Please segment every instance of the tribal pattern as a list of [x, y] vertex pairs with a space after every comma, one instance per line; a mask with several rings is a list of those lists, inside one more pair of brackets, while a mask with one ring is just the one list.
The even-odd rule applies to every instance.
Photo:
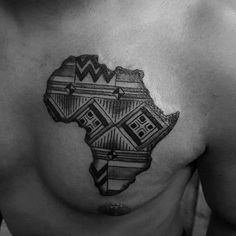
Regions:
[[151, 153], [153, 149], [174, 127], [179, 117], [179, 112], [169, 115], [164, 115], [163, 111], [156, 106], [143, 82], [144, 73], [140, 70], [129, 70], [118, 66], [114, 71], [107, 68], [107, 66], [98, 62], [98, 56], [92, 55], [84, 55], [77, 57], [71, 56], [62, 63], [61, 67], [53, 72], [48, 81], [44, 101], [47, 107], [49, 113], [56, 122], [65, 122], [63, 123], [77, 122], [79, 126], [86, 130], [86, 135], [85, 140], [91, 149], [93, 156], [93, 161], [90, 167], [90, 172], [93, 177], [95, 184], [103, 196], [111, 196], [119, 193], [128, 188], [130, 184], [134, 183], [137, 175], [149, 168], [151, 164]]

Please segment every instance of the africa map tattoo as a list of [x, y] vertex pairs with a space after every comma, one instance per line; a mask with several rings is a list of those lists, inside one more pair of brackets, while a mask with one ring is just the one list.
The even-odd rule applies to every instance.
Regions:
[[93, 156], [93, 160], [89, 170], [94, 180], [95, 185], [103, 196], [111, 196], [120, 193], [129, 187], [130, 184], [134, 183], [137, 175], [145, 171], [150, 167], [152, 159], [151, 154], [153, 148], [174, 128], [179, 116], [179, 112], [169, 115], [165, 115], [161, 109], [156, 106], [143, 82], [144, 72], [141, 70], [129, 70], [118, 66], [113, 72], [105, 64], [100, 64], [96, 55], [83, 55], [78, 57], [71, 56], [64, 61], [59, 69], [55, 70], [48, 80], [46, 92], [44, 96], [44, 101], [47, 107], [49, 113], [56, 122], [65, 122], [63, 123], [77, 122], [79, 126], [86, 130], [86, 135], [85, 140], [91, 149]]

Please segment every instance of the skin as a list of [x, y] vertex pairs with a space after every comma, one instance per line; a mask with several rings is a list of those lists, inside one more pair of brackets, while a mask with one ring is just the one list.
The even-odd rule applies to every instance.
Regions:
[[[235, 3], [231, 1], [196, 0], [190, 1], [119, 1], [36, 1], [13, 1], [1, 1], [2, 20], [0, 24], [2, 56], [0, 60], [1, 70], [0, 105], [1, 114], [0, 139], [1, 154], [0, 167], [0, 209], [13, 235], [131, 235], [160, 235], [179, 236], [182, 232], [183, 223], [179, 215], [179, 204], [186, 185], [193, 172], [193, 162], [197, 164], [207, 201], [213, 213], [207, 236], [228, 235], [235, 235], [236, 218], [235, 157], [235, 130], [236, 75], [235, 64], [236, 55], [235, 44]], [[89, 148], [84, 142], [84, 131], [73, 124], [54, 123], [49, 116], [42, 101], [47, 79], [66, 57], [73, 55], [78, 56], [86, 53], [99, 55], [101, 62], [113, 69], [117, 66], [133, 69], [142, 69], [145, 73], [144, 82], [156, 104], [168, 114], [180, 110], [180, 119], [174, 129], [152, 152], [153, 162], [151, 168], [137, 179], [135, 184], [121, 194], [113, 197], [105, 198], [99, 195], [87, 170], [92, 158]], [[122, 204], [132, 210], [128, 215], [113, 217], [107, 216], [98, 212], [101, 207]]]

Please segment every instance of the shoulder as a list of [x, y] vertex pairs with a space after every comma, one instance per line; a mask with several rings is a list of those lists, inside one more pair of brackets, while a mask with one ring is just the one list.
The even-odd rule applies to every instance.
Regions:
[[[209, 11], [208, 21], [206, 20], [206, 26], [203, 41], [204, 39], [203, 49], [206, 53], [205, 55], [209, 64], [208, 70], [211, 72], [207, 78], [210, 83], [208, 92], [212, 94], [211, 108], [208, 114], [209, 143], [216, 148], [226, 149], [226, 146], [231, 145], [231, 150], [235, 148], [236, 134], [236, 126], [235, 122], [236, 110], [236, 64], [236, 49], [235, 45], [236, 39], [236, 4], [231, 1], [208, 1]], [[221, 144], [224, 139], [224, 145]]]
[[209, 149], [215, 155], [211, 158], [209, 158], [211, 165], [218, 165], [222, 170], [223, 166], [219, 163], [224, 162], [225, 166], [232, 165], [232, 161], [234, 161], [236, 167], [236, 159], [231, 157], [236, 154], [236, 125], [235, 121], [236, 113], [236, 57], [236, 49], [235, 45], [236, 39], [236, 3], [229, 0], [220, 1], [216, 0], [209, 0], [200, 4], [199, 9], [194, 9], [197, 16], [193, 23], [192, 28], [194, 35], [197, 49], [193, 52], [198, 52], [198, 59], [204, 62], [204, 68], [206, 72], [204, 79], [202, 81], [202, 88], [207, 87], [206, 91], [209, 95], [209, 109], [206, 115], [207, 122], [206, 131], [207, 136], [206, 139]]
[[202, 157], [199, 163], [199, 169], [207, 201], [215, 214], [232, 224], [236, 225], [235, 216], [236, 202], [234, 197], [236, 192], [235, 182], [236, 178], [236, 160], [235, 156], [236, 152], [236, 125], [235, 121], [236, 113], [236, 49], [235, 45], [236, 39], [236, 4], [232, 1], [216, 1], [210, 0], [199, 10], [199, 14], [194, 23], [195, 31], [199, 36], [198, 46], [201, 50], [201, 58], [206, 61], [206, 70], [208, 70], [208, 76], [202, 86], [208, 85], [208, 92], [211, 98], [210, 103], [210, 108], [207, 114], [207, 125], [206, 127], [208, 151], [204, 157]]
[[202, 89], [208, 87], [205, 91], [208, 95], [209, 103], [209, 109], [207, 114], [208, 126], [209, 142], [218, 137], [218, 141], [227, 135], [228, 139], [235, 139], [232, 134], [236, 132], [235, 120], [236, 110], [235, 106], [236, 98], [236, 49], [235, 45], [236, 41], [236, 5], [235, 1], [229, 0], [220, 1], [218, 0], [210, 0], [204, 1], [200, 0], [189, 12], [187, 42], [189, 46], [189, 51], [195, 59], [195, 62], [201, 64], [198, 67], [200, 75], [204, 77], [201, 81]]

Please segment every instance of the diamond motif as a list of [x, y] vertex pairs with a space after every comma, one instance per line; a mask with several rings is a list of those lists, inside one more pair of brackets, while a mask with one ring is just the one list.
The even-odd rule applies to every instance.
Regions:
[[73, 84], [74, 83], [70, 83], [66, 86], [66, 90], [68, 94], [68, 95], [72, 95], [75, 91], [76, 88], [75, 87]]
[[125, 95], [125, 93], [123, 89], [119, 87], [115, 89], [113, 93], [116, 97], [118, 99], [119, 99]]
[[113, 150], [111, 150], [107, 155], [108, 159], [111, 160], [115, 159], [117, 156], [116, 152]]

